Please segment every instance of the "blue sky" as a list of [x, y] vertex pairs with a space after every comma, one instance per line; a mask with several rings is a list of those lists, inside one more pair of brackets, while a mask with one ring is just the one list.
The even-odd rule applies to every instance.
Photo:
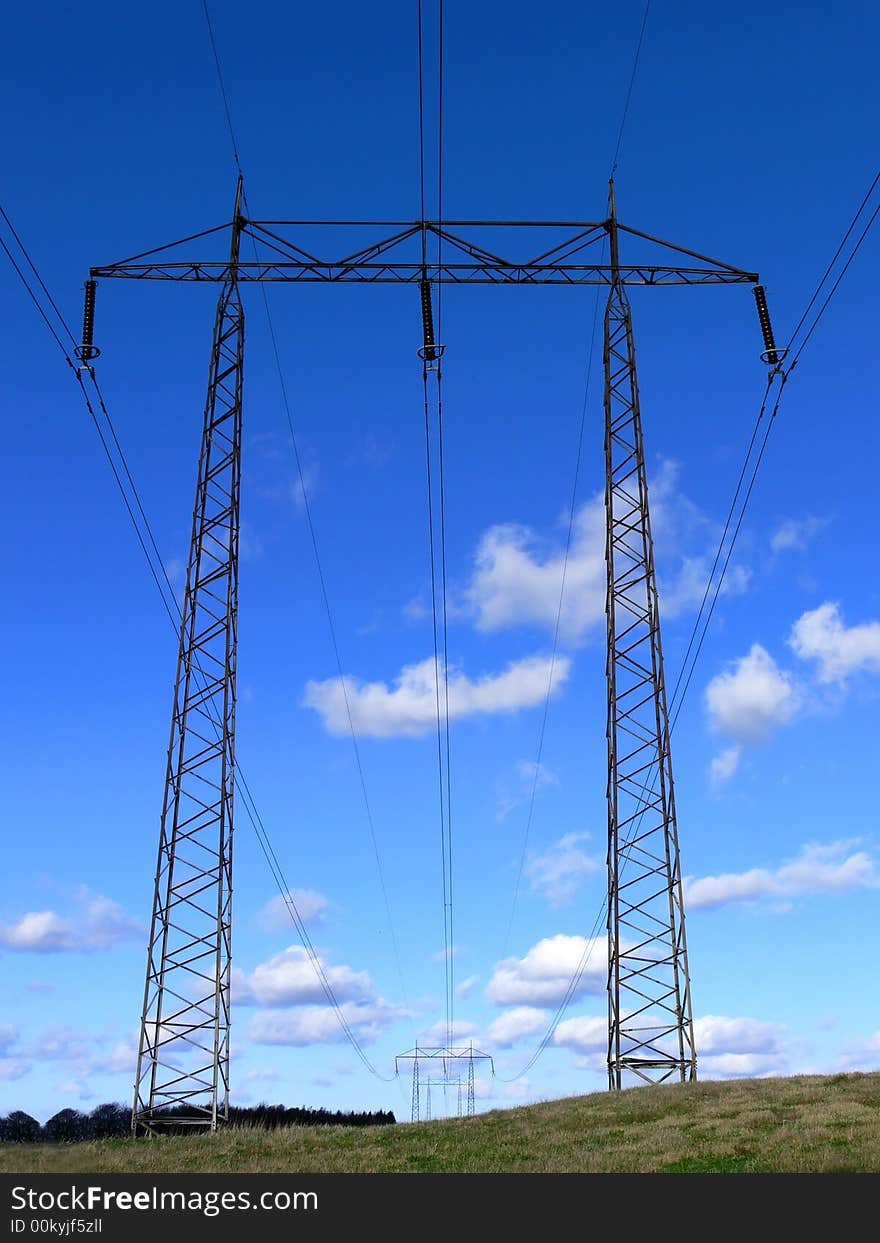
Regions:
[[[875, 553], [876, 233], [867, 239], [790, 381], [723, 594], [673, 740], [698, 1049], [703, 1074], [782, 1073], [880, 1065], [880, 1012], [872, 988], [880, 865], [875, 807], [880, 619]], [[352, 699], [402, 970], [398, 972], [349, 738], [336, 729], [333, 658], [260, 296], [248, 289], [238, 720], [239, 757], [316, 945], [373, 1061], [383, 1072], [444, 1016], [436, 752], [416, 668], [431, 655], [417, 298], [414, 289], [273, 287], [270, 296], [345, 673], [362, 688]], [[452, 723], [457, 1011], [461, 1034], [495, 1054], [498, 1078], [481, 1086], [481, 1107], [602, 1088], [600, 946], [553, 1042], [529, 1074], [509, 1085], [540, 1039], [600, 909], [605, 880], [601, 354], [594, 362], [557, 671], [519, 900], [506, 941], [537, 749], [593, 317], [593, 289], [446, 289], [443, 314], [450, 654], [461, 712]], [[0, 1108], [38, 1113], [130, 1097], [176, 644], [92, 429], [61, 359], [5, 261], [0, 266], [5, 427], [4, 870], [0, 896]], [[792, 329], [875, 170], [877, 12], [869, 5], [747, 4], [729, 8], [657, 3], [649, 20], [616, 180], [621, 220], [762, 275], [780, 340]], [[3, 203], [72, 324], [87, 269], [228, 218], [234, 171], [201, 5], [131, 11], [99, 0], [87, 19], [66, 6], [12, 12], [6, 22], [0, 104], [6, 117]], [[265, 2], [241, 11], [218, 0], [211, 7], [254, 216], [415, 218], [419, 212], [415, 5], [297, 10]], [[614, 6], [446, 5], [444, 199], [448, 217], [600, 219], [643, 4]], [[764, 384], [758, 328], [748, 288], [632, 291], [669, 678], [675, 680]], [[171, 576], [185, 558], [215, 290], [104, 281], [98, 291], [99, 377]], [[292, 928], [275, 918], [272, 882], [246, 819], [238, 818], [235, 869], [233, 1100], [409, 1110], [409, 1085], [372, 1080], [318, 1004]]]

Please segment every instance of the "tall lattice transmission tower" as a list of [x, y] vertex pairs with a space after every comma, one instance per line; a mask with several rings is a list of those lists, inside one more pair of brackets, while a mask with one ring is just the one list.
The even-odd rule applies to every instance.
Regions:
[[696, 1078], [696, 1061], [663, 658], [631, 310], [619, 266], [619, 241], [612, 183], [609, 204], [611, 280], [604, 321], [604, 359], [607, 675], [608, 819], [608, 993], [609, 1015], [608, 1068], [610, 1088], [620, 1088], [626, 1070], [645, 1081]]
[[244, 314], [237, 284], [242, 186], [239, 177], [232, 223], [228, 275], [221, 285], [215, 318], [174, 692], [133, 1107], [133, 1129], [156, 1130], [171, 1121], [213, 1128], [228, 1115], [229, 1093], [231, 925], [239, 519]]
[[[81, 358], [91, 360], [95, 280], [113, 278], [219, 284], [173, 709], [133, 1110], [134, 1129], [160, 1130], [169, 1107], [193, 1125], [213, 1128], [228, 1115], [230, 964], [238, 534], [244, 317], [238, 287], [250, 282], [411, 285], [423, 306], [433, 284], [605, 286], [609, 291], [604, 326], [607, 604], [608, 766], [608, 1085], [694, 1078], [696, 1063], [663, 661], [629, 287], [735, 284], [753, 286], [765, 348], [762, 358], [773, 369], [779, 363], [763, 289], [757, 275], [619, 223], [611, 184], [608, 216], [602, 221], [325, 221], [257, 221], [243, 218], [240, 179], [231, 222], [90, 271]], [[228, 257], [180, 257], [178, 247], [225, 231], [230, 235]], [[502, 257], [508, 238], [526, 238], [537, 229], [541, 251], [518, 259]], [[622, 261], [621, 239], [657, 250], [656, 262]], [[319, 257], [323, 236], [337, 236], [342, 257]], [[240, 241], [246, 234], [256, 249], [252, 261], [240, 258]], [[414, 1066], [414, 1112], [418, 1112], [419, 1069]], [[284, 235], [288, 229], [309, 231], [305, 240]], [[451, 1062], [456, 1049], [433, 1050]], [[609, 245], [609, 262], [596, 252]]]

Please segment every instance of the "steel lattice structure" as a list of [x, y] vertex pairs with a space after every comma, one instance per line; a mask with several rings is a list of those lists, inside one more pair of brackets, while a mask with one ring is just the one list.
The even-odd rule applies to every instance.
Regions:
[[[606, 488], [608, 831], [609, 1038], [608, 1049], [609, 1087], [620, 1089], [626, 1070], [648, 1083], [676, 1076], [683, 1081], [697, 1078], [664, 669], [631, 311], [625, 285], [614, 280], [607, 301], [604, 334], [604, 389]], [[612, 197], [611, 264], [616, 265], [618, 243]]]
[[[608, 218], [602, 221], [256, 221], [242, 218], [239, 184], [233, 221], [90, 271], [82, 360], [98, 355], [91, 338], [96, 278], [221, 283], [218, 307], [181, 642], [152, 925], [134, 1114], [135, 1125], [156, 1128], [162, 1108], [179, 1103], [191, 1110], [191, 1122], [215, 1127], [228, 1102], [230, 916], [238, 509], [243, 321], [238, 285], [250, 282], [416, 284], [423, 303], [431, 284], [606, 286], [609, 290], [604, 332], [607, 549], [609, 1085], [619, 1089], [628, 1075], [648, 1082], [695, 1078], [696, 1065], [657, 592], [628, 286], [746, 284], [754, 286], [767, 364], [779, 364], [759, 276], [618, 222], [611, 185]], [[543, 236], [542, 248], [510, 259], [476, 239], [488, 230], [494, 238]], [[231, 237], [228, 257], [178, 257], [182, 245], [212, 246], [227, 229]], [[620, 241], [661, 251], [663, 262], [622, 262]], [[342, 235], [341, 250], [319, 257], [320, 239]], [[418, 1060], [428, 1052], [417, 1048], [413, 1080], [414, 1116], [418, 1116]], [[256, 258], [243, 261], [239, 252], [243, 236], [251, 238]], [[351, 239], [360, 231], [378, 234], [351, 249]], [[193, 1065], [178, 1060], [180, 1046], [191, 1048]], [[596, 254], [608, 242], [609, 262]]]
[[[494, 1075], [494, 1061], [491, 1055], [481, 1052], [471, 1043], [467, 1046], [455, 1046], [451, 1045], [431, 1047], [415, 1045], [413, 1049], [395, 1058], [395, 1071], [399, 1072], [400, 1062], [412, 1062], [412, 1088], [411, 1121], [420, 1121], [422, 1094], [426, 1093], [427, 1115], [430, 1120], [430, 1087], [456, 1088], [458, 1092], [458, 1111], [461, 1116], [461, 1089], [463, 1082], [458, 1066], [464, 1061], [467, 1069], [466, 1084], [466, 1116], [473, 1116], [475, 1112], [475, 1064], [480, 1061], [489, 1063], [490, 1073]], [[428, 1062], [428, 1078], [421, 1080], [420, 1067], [421, 1062]], [[438, 1064], [441, 1072], [433, 1077], [431, 1071], [436, 1071]]]
[[132, 1120], [133, 1130], [155, 1131], [170, 1121], [214, 1128], [228, 1116], [229, 1079], [231, 923], [240, 471], [244, 314], [234, 274], [240, 230], [233, 228], [229, 278], [222, 284], [216, 312], [176, 674]]

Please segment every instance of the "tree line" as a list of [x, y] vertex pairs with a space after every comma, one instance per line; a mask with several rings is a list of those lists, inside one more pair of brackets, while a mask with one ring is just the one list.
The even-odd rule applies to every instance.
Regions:
[[[117, 1103], [105, 1103], [87, 1113], [69, 1108], [63, 1109], [41, 1124], [26, 1112], [14, 1111], [0, 1118], [0, 1143], [56, 1143], [129, 1137], [131, 1129], [131, 1108]], [[287, 1126], [370, 1126], [394, 1124], [396, 1120], [392, 1111], [339, 1111], [261, 1104], [251, 1107], [230, 1106], [230, 1125], [271, 1130]], [[174, 1117], [188, 1112], [185, 1106], [163, 1111], [163, 1117], [171, 1121], [162, 1130], [171, 1133], [191, 1133], [192, 1127], [173, 1126]]]

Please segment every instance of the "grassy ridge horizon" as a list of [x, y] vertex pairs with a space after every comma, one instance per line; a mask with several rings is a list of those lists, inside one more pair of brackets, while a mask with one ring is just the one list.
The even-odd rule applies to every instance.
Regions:
[[173, 1136], [147, 1140], [107, 1140], [68, 1144], [0, 1145], [0, 1173], [342, 1173], [429, 1172], [567, 1173], [612, 1172], [677, 1173], [880, 1172], [880, 1072], [827, 1075], [650, 1086], [560, 1099], [461, 1118], [371, 1128], [289, 1127], [273, 1131], [231, 1127], [211, 1135]]

